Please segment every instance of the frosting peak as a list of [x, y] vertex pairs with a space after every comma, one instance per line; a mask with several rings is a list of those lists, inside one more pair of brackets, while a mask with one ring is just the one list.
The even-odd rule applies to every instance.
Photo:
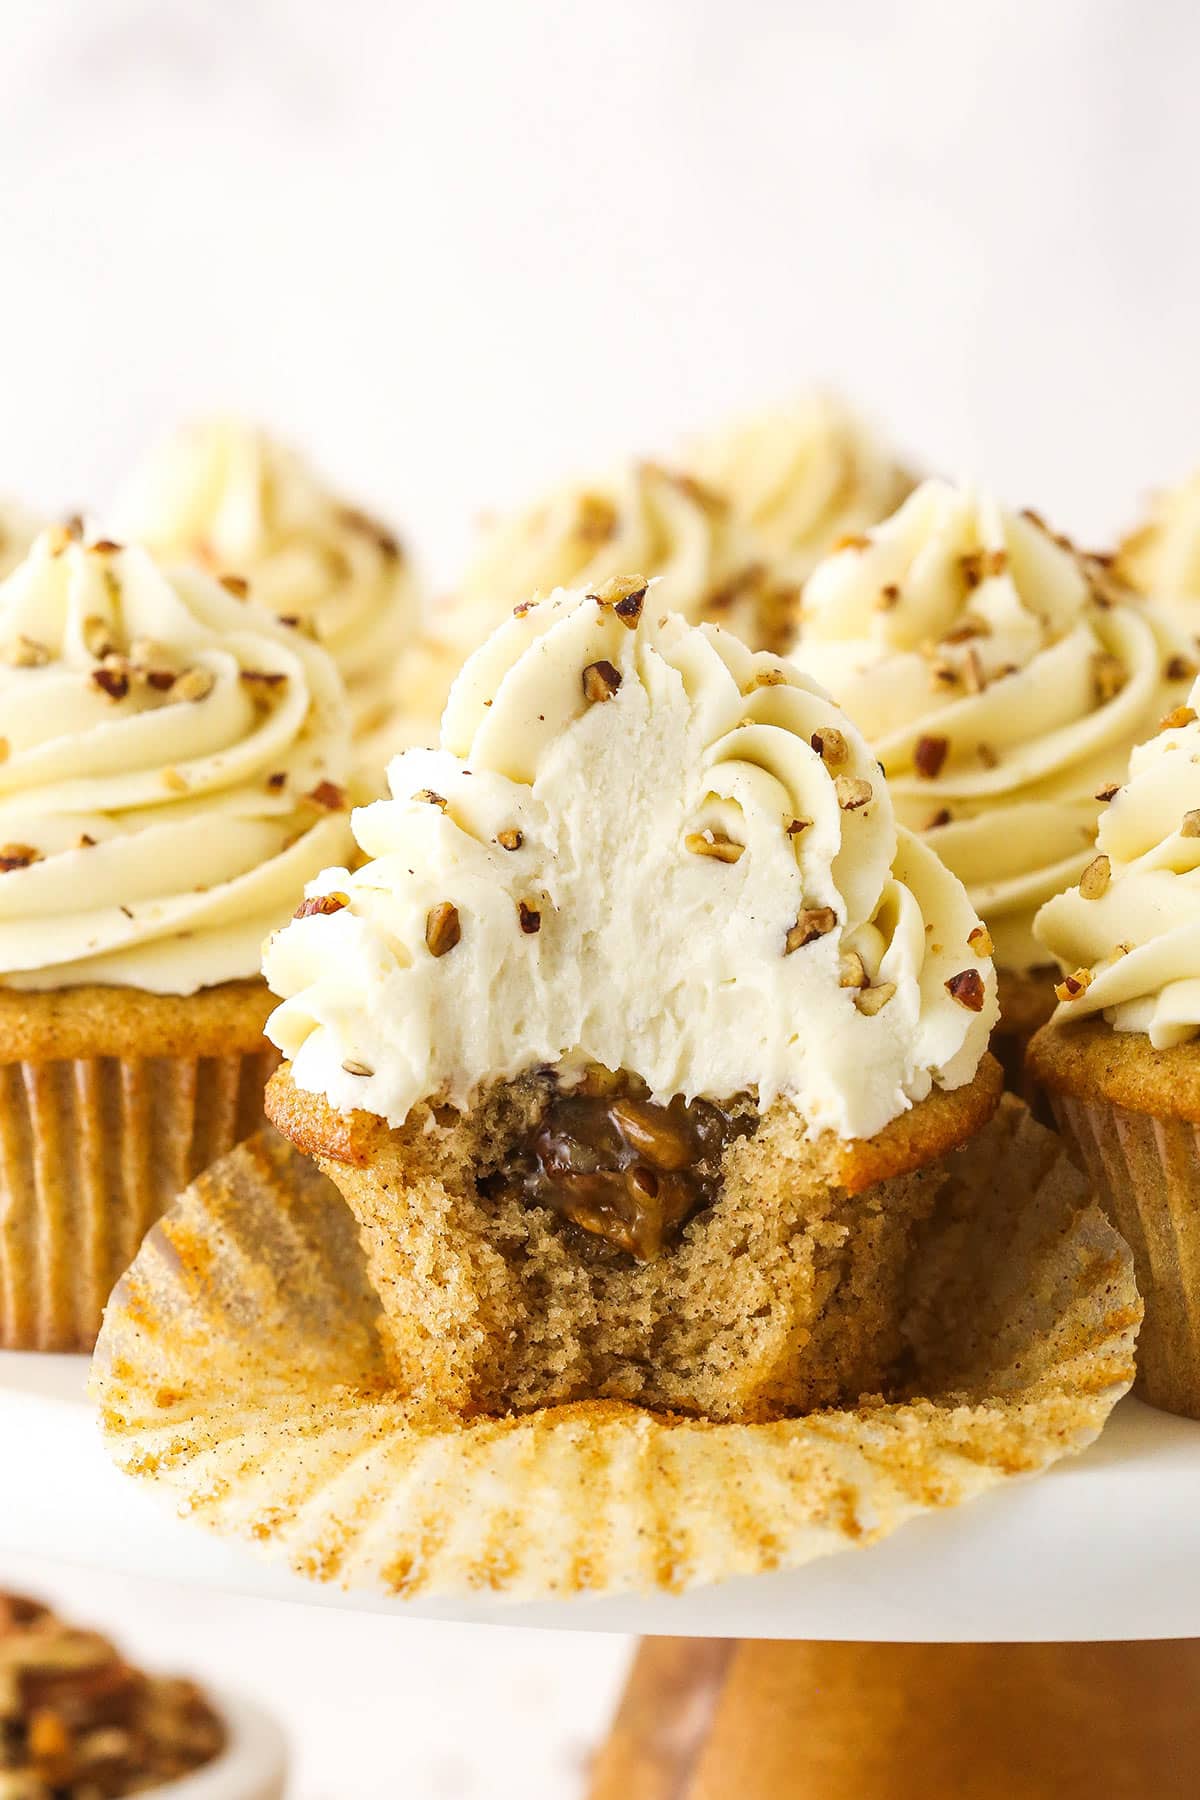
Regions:
[[1200, 1033], [1200, 717], [1200, 682], [1195, 683], [1187, 704], [1168, 713], [1156, 734], [1132, 752], [1128, 779], [1105, 803], [1097, 834], [1095, 855], [1076, 886], [1041, 907], [1035, 927], [1038, 940], [1059, 961], [1069, 979], [1062, 984], [1057, 1019], [1064, 1021], [1101, 1013], [1116, 1030], [1146, 1032], [1155, 1048], [1167, 1048]]
[[893, 516], [823, 562], [806, 585], [795, 659], [827, 685], [861, 727], [884, 764], [900, 820], [929, 836], [939, 854], [965, 883], [989, 926], [1001, 965], [1025, 969], [1045, 960], [1031, 930], [1037, 905], [1075, 879], [1091, 855], [1100, 786], [1122, 773], [1131, 747], [1195, 676], [1192, 643], [1159, 612], [1108, 582], [1101, 567], [1052, 534], [1035, 514], [1012, 512], [973, 490], [931, 480], [920, 487]]
[[358, 736], [382, 722], [395, 705], [395, 665], [419, 622], [417, 581], [401, 544], [387, 529], [331, 493], [299, 454], [262, 432], [232, 420], [215, 419], [186, 427], [154, 451], [130, 482], [115, 512], [117, 531], [147, 545], [160, 559], [194, 561], [216, 573], [237, 575], [249, 581], [252, 598], [272, 613], [308, 624], [337, 663], [349, 693], [353, 729]]
[[0, 771], [0, 983], [33, 989], [108, 982], [176, 994], [257, 974], [262, 938], [287, 915], [304, 881], [351, 843], [341, 789], [350, 759], [344, 697], [335, 669], [319, 647], [195, 569], [164, 576], [144, 551], [101, 539], [86, 544], [61, 525], [41, 534], [25, 561], [0, 586], [0, 703], [4, 740]]
[[400, 1124], [416, 1102], [436, 1097], [463, 1107], [483, 1084], [544, 1064], [570, 1068], [593, 1062], [639, 1074], [657, 1098], [756, 1094], [760, 1108], [785, 1095], [813, 1129], [867, 1137], [938, 1084], [953, 1088], [973, 1077], [995, 1015], [994, 978], [966, 892], [925, 847], [896, 826], [885, 783], [861, 738], [821, 691], [775, 657], [752, 654], [728, 634], [663, 614], [657, 597], [621, 583], [603, 598], [563, 592], [518, 610], [463, 667], [445, 712], [440, 750], [404, 752], [388, 771], [393, 797], [353, 815], [365, 867], [327, 871], [311, 888], [303, 915], [273, 938], [265, 956], [267, 981], [283, 999], [267, 1030], [292, 1061], [296, 1085]]

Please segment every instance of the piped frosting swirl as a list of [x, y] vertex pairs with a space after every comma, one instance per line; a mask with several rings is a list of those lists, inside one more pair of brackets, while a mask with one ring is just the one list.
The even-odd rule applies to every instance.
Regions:
[[928, 481], [889, 519], [822, 563], [806, 585], [796, 660], [825, 684], [862, 728], [885, 767], [899, 818], [928, 839], [965, 884], [991, 931], [1000, 965], [1025, 970], [1046, 960], [1031, 928], [1039, 904], [1075, 880], [1092, 855], [1100, 787], [1123, 774], [1131, 747], [1187, 689], [1196, 672], [1194, 645], [1164, 614], [1108, 583], [1104, 571], [1050, 532], [1035, 515], [1010, 512], [974, 490]]
[[95, 982], [177, 994], [258, 974], [262, 938], [288, 915], [306, 879], [351, 848], [344, 790], [350, 752], [344, 694], [333, 664], [315, 644], [195, 569], [164, 575], [145, 551], [102, 540], [86, 543], [59, 526], [40, 535], [26, 559], [0, 587], [0, 984], [46, 989]]
[[622, 582], [599, 598], [567, 591], [519, 609], [466, 664], [450, 695], [439, 750], [404, 752], [388, 771], [393, 797], [353, 815], [365, 866], [327, 871], [309, 890], [301, 915], [271, 940], [263, 967], [282, 1003], [267, 1026], [301, 1088], [400, 1124], [417, 1101], [436, 1098], [464, 1108], [482, 1086], [545, 1064], [568, 1070], [594, 1063], [640, 1075], [656, 1098], [726, 1098], [752, 1090], [763, 1109], [785, 1095], [813, 1129], [868, 1137], [938, 1084], [954, 1088], [973, 1077], [996, 1012], [994, 976], [976, 916], [961, 885], [911, 833], [897, 829], [887, 789], [868, 747], [825, 695], [775, 656], [751, 653], [729, 634], [663, 613], [657, 596]]

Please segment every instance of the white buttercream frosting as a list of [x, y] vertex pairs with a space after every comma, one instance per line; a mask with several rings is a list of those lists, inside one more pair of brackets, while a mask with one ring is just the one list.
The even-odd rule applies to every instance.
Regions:
[[1146, 1033], [1155, 1048], [1168, 1048], [1200, 1033], [1200, 719], [1200, 682], [1195, 684], [1186, 705], [1167, 716], [1171, 721], [1132, 753], [1127, 780], [1105, 806], [1097, 834], [1096, 857], [1080, 884], [1050, 900], [1038, 913], [1036, 936], [1072, 978], [1056, 1016], [1061, 1022], [1101, 1013], [1116, 1030]]
[[1076, 880], [1092, 853], [1100, 787], [1123, 776], [1130, 750], [1166, 709], [1184, 696], [1195, 672], [1195, 646], [1161, 611], [1106, 583], [1103, 572], [1029, 514], [1015, 513], [969, 488], [933, 481], [923, 484], [892, 517], [822, 563], [806, 585], [795, 659], [826, 685], [862, 729], [886, 768], [899, 819], [927, 836], [945, 862], [964, 880], [994, 939], [998, 964], [1024, 970], [1046, 961], [1031, 929], [1038, 905]]
[[802, 582], [843, 535], [861, 531], [890, 514], [914, 485], [911, 477], [895, 456], [854, 412], [833, 394], [819, 391], [799, 395], [794, 401], [736, 420], [700, 438], [689, 450], [688, 465], [700, 478], [725, 493], [793, 580]]
[[887, 788], [865, 743], [823, 693], [775, 656], [751, 653], [729, 634], [664, 613], [653, 587], [638, 620], [580, 592], [561, 592], [512, 616], [467, 663], [452, 690], [438, 750], [404, 752], [389, 768], [392, 797], [353, 815], [365, 866], [328, 871], [310, 887], [311, 906], [268, 944], [264, 973], [283, 1001], [267, 1026], [301, 1088], [399, 1124], [422, 1098], [466, 1106], [482, 1085], [545, 1064], [569, 1068], [594, 1063], [639, 1074], [657, 1098], [757, 1094], [760, 1107], [786, 1095], [813, 1130], [869, 1136], [937, 1085], [956, 1087], [973, 1077], [996, 1014], [994, 973], [964, 888], [913, 835], [897, 829]]
[[759, 647], [781, 648], [794, 623], [795, 588], [778, 580], [766, 552], [724, 496], [689, 477], [646, 461], [629, 463], [592, 482], [574, 482], [529, 507], [491, 522], [442, 621], [442, 630], [466, 652], [476, 647], [516, 604], [566, 586], [593, 591], [609, 579], [636, 571], [660, 580], [655, 603], [695, 622], [711, 618]]
[[155, 449], [132, 477], [113, 514], [117, 532], [146, 545], [163, 561], [193, 560], [219, 574], [235, 574], [249, 581], [252, 598], [276, 615], [303, 621], [332, 655], [347, 685], [355, 734], [366, 732], [386, 718], [396, 703], [397, 662], [420, 623], [420, 596], [412, 565], [394, 534], [329, 490], [302, 457], [264, 432], [233, 420], [215, 419], [186, 427]]
[[1138, 590], [1163, 601], [1191, 603], [1191, 623], [1194, 630], [1197, 618], [1196, 603], [1200, 603], [1200, 468], [1179, 484], [1156, 495], [1145, 521], [1122, 542], [1117, 559], [1118, 572]]
[[44, 521], [23, 504], [10, 498], [0, 496], [0, 580], [10, 573], [25, 556], [42, 526]]
[[174, 994], [258, 974], [262, 938], [291, 912], [303, 883], [352, 844], [342, 788], [349, 770], [349, 733], [343, 689], [330, 659], [315, 644], [195, 569], [163, 574], [145, 551], [102, 540], [86, 544], [59, 526], [42, 534], [0, 592], [0, 984], [37, 988], [108, 982]]

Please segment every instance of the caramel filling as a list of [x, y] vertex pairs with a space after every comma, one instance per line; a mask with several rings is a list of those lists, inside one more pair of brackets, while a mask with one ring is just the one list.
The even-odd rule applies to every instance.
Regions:
[[665, 1107], [628, 1091], [597, 1093], [585, 1090], [553, 1096], [536, 1122], [515, 1147], [503, 1181], [518, 1188], [527, 1203], [549, 1207], [593, 1235], [645, 1262], [659, 1256], [695, 1212], [714, 1201], [720, 1190], [722, 1153], [730, 1140], [754, 1130], [753, 1117], [736, 1116], [709, 1101], [674, 1098]]

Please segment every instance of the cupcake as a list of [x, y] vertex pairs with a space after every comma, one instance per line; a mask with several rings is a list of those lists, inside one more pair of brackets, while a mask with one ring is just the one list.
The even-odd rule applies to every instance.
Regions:
[[344, 802], [350, 745], [343, 690], [331, 661], [313, 642], [196, 569], [164, 575], [143, 550], [47, 530], [0, 590], [0, 1344], [16, 1348], [81, 1349], [92, 1343], [105, 1297], [151, 1222], [186, 1181], [261, 1120], [263, 1085], [274, 1058], [261, 1033], [270, 1002], [257, 970], [262, 938], [291, 912], [305, 880], [351, 847]]
[[765, 550], [720, 493], [687, 476], [649, 462], [632, 462], [593, 483], [575, 483], [488, 527], [444, 619], [443, 629], [465, 652], [475, 648], [501, 622], [506, 611], [533, 595], [546, 595], [561, 586], [592, 590], [634, 568], [657, 580], [655, 604], [695, 622], [711, 620], [732, 629], [756, 648], [780, 649], [793, 628], [795, 585], [777, 580]]
[[[1178, 486], [1156, 495], [1146, 520], [1120, 543], [1116, 559], [1116, 569], [1121, 578], [1139, 591], [1165, 602], [1200, 603], [1200, 468]], [[1193, 629], [1200, 617], [1196, 606], [1191, 607]]]
[[1038, 906], [1076, 881], [1094, 854], [1095, 826], [1109, 785], [1123, 774], [1130, 750], [1165, 711], [1185, 697], [1195, 672], [1195, 645], [1162, 614], [1116, 587], [1096, 561], [1083, 557], [1032, 513], [1014, 513], [971, 489], [930, 480], [890, 518], [825, 560], [806, 583], [795, 660], [826, 685], [862, 730], [886, 769], [898, 819], [924, 837], [965, 884], [994, 944], [1002, 1013], [996, 1049], [1015, 1076], [1026, 1040], [1053, 1010], [1053, 970], [1032, 929]]
[[195, 561], [219, 574], [243, 578], [253, 599], [275, 615], [311, 630], [334, 658], [349, 693], [352, 732], [359, 741], [387, 728], [397, 703], [398, 665], [420, 621], [419, 585], [404, 548], [390, 530], [332, 493], [299, 455], [264, 432], [232, 420], [217, 419], [188, 426], [154, 451], [129, 483], [115, 513], [117, 531], [149, 547], [163, 562]]
[[831, 394], [818, 391], [801, 395], [794, 401], [733, 422], [699, 440], [689, 451], [688, 465], [699, 478], [726, 495], [792, 581], [801, 585], [844, 535], [859, 533], [889, 515], [913, 489], [913, 479], [897, 458], [844, 403]]
[[900, 827], [872, 752], [824, 694], [776, 656], [749, 652], [730, 634], [668, 614], [639, 578], [522, 606], [464, 666], [444, 715], [441, 748], [398, 756], [388, 772], [393, 798], [354, 814], [363, 867], [326, 871], [264, 953], [267, 979], [282, 1001], [267, 1030], [289, 1061], [269, 1087], [268, 1116], [332, 1176], [359, 1221], [395, 1383], [454, 1413], [498, 1413], [608, 1398], [723, 1421], [764, 1418], [875, 1390], [899, 1353], [899, 1288], [911, 1243], [961, 1146], [988, 1121], [999, 1096], [999, 1071], [984, 1051], [996, 1008], [994, 973], [967, 893], [925, 844]]
[[1138, 1386], [1150, 1402], [1200, 1419], [1200, 866], [1200, 695], [1198, 682], [1187, 703], [1169, 713], [1156, 734], [1132, 753], [1127, 781], [1110, 794], [1100, 823], [1095, 854], [1074, 888], [1049, 900], [1036, 917], [1036, 937], [1063, 970], [1056, 1013], [1030, 1044], [1029, 1063], [1133, 1253], [1146, 1313], [1138, 1347]]

